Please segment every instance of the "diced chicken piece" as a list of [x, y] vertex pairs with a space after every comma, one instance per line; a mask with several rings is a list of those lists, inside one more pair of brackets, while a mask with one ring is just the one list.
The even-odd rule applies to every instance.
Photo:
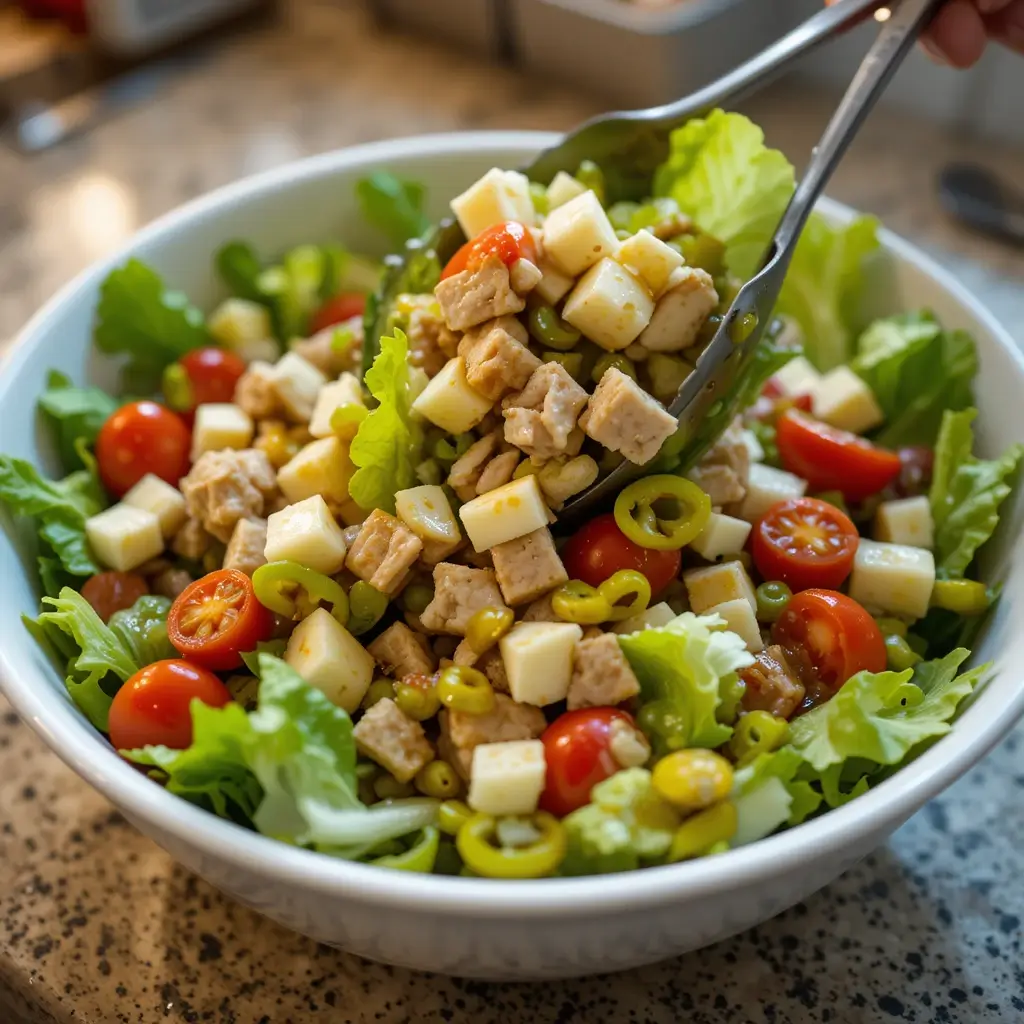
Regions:
[[433, 600], [421, 614], [420, 619], [425, 628], [432, 633], [443, 633], [464, 636], [470, 619], [476, 612], [485, 607], [506, 608], [497, 584], [494, 571], [484, 569], [476, 569], [443, 561], [434, 567], [433, 576], [435, 589]]
[[549, 529], [545, 528], [499, 545], [491, 550], [497, 580], [506, 603], [513, 607], [532, 601], [568, 580], [568, 575], [557, 552]]
[[233, 401], [255, 421], [280, 417], [284, 412], [284, 406], [277, 389], [273, 374], [273, 366], [267, 362], [257, 361], [252, 363], [237, 382]]
[[263, 517], [269, 500], [277, 493], [276, 475], [265, 453], [256, 449], [228, 450], [204, 453], [181, 482], [181, 490], [185, 497], [191, 517], [200, 521], [205, 529], [220, 541], [228, 542], [239, 519]]
[[710, 497], [712, 505], [719, 507], [743, 501], [746, 496], [747, 482], [750, 472], [750, 453], [743, 436], [742, 428], [733, 422], [720, 438], [687, 475], [690, 480], [698, 484]]
[[546, 499], [553, 509], [559, 509], [572, 496], [584, 490], [596, 481], [599, 475], [599, 465], [590, 455], [578, 455], [570, 459], [563, 458], [550, 460], [541, 467], [537, 474], [539, 484]]
[[190, 561], [199, 561], [209, 550], [213, 539], [198, 519], [189, 518], [176, 533], [171, 544], [171, 550], [180, 557]]
[[451, 657], [456, 665], [466, 665], [474, 667], [483, 672], [490, 682], [494, 690], [499, 693], [509, 693], [509, 681], [500, 650], [495, 646], [480, 655], [475, 652], [465, 637], [459, 643]]
[[490, 460], [478, 479], [475, 490], [475, 495], [482, 495], [509, 482], [512, 478], [521, 457], [518, 451], [512, 450], [498, 455]]
[[418, 295], [404, 295], [399, 297], [399, 303], [409, 308], [406, 331], [409, 347], [409, 357], [411, 365], [421, 368], [430, 377], [435, 376], [450, 358], [455, 357], [459, 342], [458, 336], [449, 329], [444, 320], [439, 304], [432, 294]]
[[677, 422], [656, 399], [649, 395], [631, 378], [613, 366], [604, 373], [580, 420], [580, 425], [588, 436], [610, 450], [621, 453], [629, 461], [639, 465], [647, 463], [657, 455], [662, 445], [677, 430]]
[[637, 695], [640, 690], [639, 683], [619, 645], [616, 635], [612, 633], [604, 633], [596, 637], [581, 640], [576, 644], [572, 676], [567, 697], [569, 710], [584, 707], [617, 705]]
[[368, 645], [367, 649], [383, 670], [397, 680], [409, 675], [430, 675], [437, 667], [437, 662], [424, 637], [414, 632], [405, 623], [395, 622]]
[[541, 366], [541, 360], [528, 350], [524, 342], [507, 330], [507, 321], [513, 318], [503, 318], [465, 335], [458, 345], [458, 354], [466, 360], [466, 380], [477, 391], [495, 403], [510, 391], [524, 389], [533, 372]]
[[685, 266], [672, 271], [666, 290], [657, 303], [649, 323], [636, 340], [651, 352], [672, 352], [684, 350], [695, 343], [702, 326], [718, 304], [719, 298], [711, 275], [702, 269]]
[[552, 596], [550, 592], [536, 599], [527, 606], [521, 617], [522, 622], [563, 622], [554, 611], [552, 603]]
[[240, 519], [234, 529], [224, 557], [223, 568], [238, 570], [251, 577], [255, 570], [266, 563], [265, 550], [267, 538], [267, 520], [261, 519]]
[[390, 596], [400, 589], [422, 550], [422, 541], [398, 519], [380, 509], [375, 509], [363, 523], [359, 533], [348, 552], [345, 564], [351, 572], [381, 592]]
[[154, 594], [166, 597], [172, 600], [176, 599], [193, 581], [192, 577], [187, 570], [175, 568], [168, 568], [157, 574], [150, 582], [150, 589]]
[[580, 414], [587, 402], [587, 393], [559, 363], [549, 362], [542, 365], [533, 372], [522, 391], [508, 395], [502, 404], [505, 421], [504, 439], [530, 455], [539, 458], [551, 458], [566, 451], [570, 435], [576, 427]]
[[353, 736], [360, 752], [389, 771], [400, 782], [409, 782], [420, 769], [434, 759], [434, 751], [421, 725], [406, 716], [390, 698], [384, 698], [365, 711], [353, 730]]
[[525, 302], [511, 287], [509, 270], [499, 257], [491, 255], [477, 268], [460, 272], [440, 282], [434, 290], [448, 328], [453, 331], [464, 331], [494, 318], [521, 312], [525, 307]]
[[502, 437], [496, 432], [492, 432], [474, 442], [452, 465], [447, 482], [461, 501], [468, 502], [477, 496], [477, 484], [485, 467], [497, 451]]
[[292, 351], [315, 367], [329, 380], [337, 378], [342, 372], [352, 370], [360, 354], [363, 336], [362, 316], [354, 316], [343, 323], [330, 326], [307, 339], [295, 341], [292, 346]]
[[783, 649], [777, 645], [772, 645], [755, 655], [754, 663], [738, 672], [745, 685], [742, 703], [744, 711], [766, 711], [778, 717], [788, 719], [800, 707], [805, 695], [804, 685], [789, 664]]
[[[542, 734], [547, 724], [544, 714], [539, 708], [518, 704], [504, 693], [496, 693], [494, 708], [483, 716], [448, 710], [442, 711], [439, 717], [443, 739], [447, 741], [448, 750], [454, 754], [453, 764], [464, 778], [469, 778], [473, 749], [482, 744], [534, 739]], [[444, 753], [446, 744], [442, 743], [441, 748]]]

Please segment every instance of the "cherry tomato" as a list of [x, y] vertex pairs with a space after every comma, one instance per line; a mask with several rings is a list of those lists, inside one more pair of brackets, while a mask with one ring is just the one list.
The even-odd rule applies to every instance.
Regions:
[[112, 745], [119, 750], [137, 749], [149, 745], [162, 745], [174, 749], [184, 749], [192, 744], [191, 700], [196, 699], [211, 707], [222, 707], [233, 700], [227, 688], [212, 672], [183, 660], [168, 659], [150, 664], [128, 679], [114, 696], [109, 715], [109, 734]]
[[611, 707], [591, 707], [565, 712], [550, 725], [540, 737], [544, 745], [547, 770], [546, 785], [540, 799], [540, 808], [561, 817], [588, 803], [592, 788], [620, 770], [622, 766], [615, 760], [610, 749], [613, 723], [617, 720], [636, 730], [633, 718], [627, 712]]
[[794, 595], [780, 617], [772, 627], [771, 639], [788, 653], [807, 658], [817, 680], [826, 691], [825, 698], [831, 696], [852, 676], [860, 671], [881, 672], [886, 668], [886, 651], [883, 636], [875, 620], [862, 606], [842, 593], [826, 589], [810, 589]]
[[614, 515], [609, 513], [598, 516], [589, 522], [570, 538], [562, 551], [563, 562], [571, 579], [581, 580], [592, 586], [598, 586], [620, 569], [629, 569], [641, 572], [651, 585], [652, 596], [656, 595], [679, 575], [682, 554], [677, 550], [658, 550], [642, 547], [625, 536], [615, 522]]
[[777, 444], [781, 461], [786, 469], [806, 479], [814, 491], [838, 490], [850, 501], [860, 501], [882, 490], [898, 476], [901, 466], [900, 458], [896, 453], [878, 447], [852, 433], [831, 427], [799, 412], [789, 410], [777, 420]]
[[89, 578], [82, 588], [81, 594], [106, 624], [115, 612], [132, 607], [137, 600], [148, 593], [149, 589], [145, 579], [137, 574], [111, 571], [97, 574]]
[[256, 599], [250, 578], [238, 570], [222, 569], [209, 574], [191, 584], [176, 599], [168, 614], [168, 634], [172, 644], [182, 655], [200, 666], [217, 671], [231, 670], [242, 664], [241, 653], [256, 649], [256, 644], [270, 638], [274, 624], [273, 615]]
[[312, 316], [309, 327], [310, 335], [315, 334], [332, 326], [343, 323], [355, 317], [364, 315], [366, 301], [366, 297], [363, 293], [347, 292], [342, 292], [330, 299]]
[[759, 573], [765, 580], [782, 580], [795, 592], [813, 588], [837, 589], [851, 572], [859, 541], [858, 529], [841, 510], [826, 502], [811, 497], [786, 500], [773, 505], [755, 525], [751, 541], [751, 552]]
[[233, 402], [237, 382], [245, 372], [247, 366], [242, 359], [233, 353], [217, 347], [208, 347], [193, 350], [182, 357], [179, 364], [187, 376], [191, 399], [191, 408], [204, 404]]
[[441, 276], [443, 280], [463, 271], [477, 269], [490, 255], [497, 255], [507, 267], [511, 267], [520, 257], [536, 263], [538, 258], [535, 243], [527, 228], [519, 222], [509, 221], [487, 229], [478, 236], [461, 247], [446, 265]]
[[105, 488], [120, 498], [145, 475], [152, 473], [174, 486], [189, 470], [190, 431], [180, 417], [163, 406], [151, 401], [144, 400], [127, 404], [113, 413], [105, 422], [97, 437], [96, 454], [101, 479]]

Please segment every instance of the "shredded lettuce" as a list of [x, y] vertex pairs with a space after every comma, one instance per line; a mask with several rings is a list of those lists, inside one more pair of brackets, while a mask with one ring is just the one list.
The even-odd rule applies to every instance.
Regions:
[[654, 195], [672, 198], [705, 231], [726, 244], [726, 263], [730, 271], [746, 280], [759, 269], [766, 248], [795, 188], [794, 168], [780, 151], [765, 147], [763, 131], [743, 115], [714, 109], [706, 118], [694, 118], [671, 134], [669, 158], [654, 175]]
[[144, 595], [137, 600], [131, 608], [115, 612], [109, 619], [108, 626], [116, 634], [136, 665], [144, 666], [160, 660], [179, 657], [168, 638], [167, 629], [167, 618], [172, 602], [168, 598], [157, 595]]
[[752, 762], [736, 771], [732, 798], [737, 811], [738, 824], [736, 833], [731, 841], [732, 846], [744, 845], [768, 835], [784, 824], [797, 825], [817, 810], [823, 798], [808, 781], [797, 777], [804, 763], [798, 752], [790, 745], [777, 751], [760, 755]]
[[425, 189], [421, 183], [400, 178], [390, 172], [382, 171], [371, 174], [357, 183], [356, 193], [363, 215], [368, 222], [383, 232], [394, 246], [400, 247], [409, 239], [422, 237], [431, 229], [431, 223], [424, 213]]
[[48, 375], [47, 386], [37, 404], [52, 427], [62, 463], [66, 472], [82, 469], [86, 466], [81, 453], [83, 446], [92, 447], [103, 424], [118, 407], [119, 403], [102, 389], [94, 387], [75, 387], [67, 376], [53, 369]]

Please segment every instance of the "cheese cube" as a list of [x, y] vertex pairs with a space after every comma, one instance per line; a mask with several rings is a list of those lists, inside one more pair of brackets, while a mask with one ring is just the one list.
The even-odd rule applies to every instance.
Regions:
[[280, 357], [280, 346], [274, 338], [264, 338], [256, 340], [241, 342], [234, 351], [248, 367], [257, 362], [272, 364]]
[[562, 313], [562, 318], [577, 328], [597, 345], [609, 351], [616, 351], [628, 347], [647, 326], [654, 311], [654, 302], [649, 290], [638, 278], [614, 259], [607, 258], [594, 265], [579, 281], [565, 302]]
[[357, 710], [373, 678], [376, 662], [365, 648], [324, 608], [318, 608], [296, 626], [287, 644], [284, 661], [308, 683], [322, 692], [330, 701], [350, 714]]
[[706, 615], [718, 615], [725, 620], [727, 629], [741, 637], [750, 653], [757, 653], [764, 649], [763, 639], [756, 618], [755, 612], [744, 598], [739, 598], [713, 606], [705, 610]]
[[559, 270], [572, 277], [578, 276], [603, 258], [611, 256], [618, 249], [618, 239], [605, 211], [594, 192], [587, 190], [551, 212], [543, 225], [543, 246], [545, 254]]
[[467, 190], [452, 200], [450, 205], [466, 237], [471, 240], [487, 229], [501, 222], [512, 220], [528, 225], [535, 224], [535, 213], [530, 195], [528, 179], [520, 173], [493, 168]]
[[648, 287], [654, 295], [660, 294], [667, 286], [672, 272], [684, 263], [683, 256], [649, 231], [643, 230], [622, 242], [615, 256], [616, 260], [634, 272]]
[[678, 616], [666, 602], [660, 602], [637, 614], [612, 624], [612, 631], [617, 634], [626, 634], [650, 628], [658, 628], [666, 625]]
[[934, 546], [933, 532], [933, 521], [929, 499], [925, 495], [880, 503], [876, 512], [873, 531], [875, 540], [930, 549]]
[[750, 468], [747, 485], [747, 492], [738, 514], [740, 518], [753, 523], [778, 502], [792, 498], [801, 497], [806, 493], [807, 482], [794, 474], [759, 463], [754, 463]]
[[543, 707], [565, 699], [571, 681], [576, 643], [582, 638], [583, 632], [579, 624], [554, 622], [520, 622], [498, 642], [508, 680], [510, 693], [515, 702]]
[[150, 511], [130, 505], [120, 503], [86, 520], [85, 531], [88, 544], [98, 561], [108, 568], [118, 571], [127, 572], [160, 555], [164, 549], [164, 541], [157, 515]]
[[465, 360], [462, 356], [450, 359], [436, 376], [432, 378], [412, 404], [412, 409], [440, 428], [453, 434], [466, 433], [478, 424], [491, 409], [493, 403], [474, 389], [467, 381]]
[[698, 614], [702, 614], [712, 607], [741, 599], [748, 603], [752, 611], [756, 611], [756, 599], [753, 584], [742, 563], [738, 561], [732, 561], [685, 572], [683, 576], [683, 581], [687, 589], [691, 609]]
[[338, 437], [332, 436], [316, 440], [306, 445], [287, 463], [278, 471], [277, 482], [285, 498], [292, 504], [317, 494], [321, 495], [331, 505], [338, 507], [349, 499], [348, 486], [354, 471], [346, 446]]
[[765, 453], [763, 446], [752, 429], [744, 428], [739, 433], [739, 438], [744, 446], [747, 450], [750, 462], [760, 462], [764, 461]]
[[243, 449], [250, 446], [255, 431], [253, 419], [240, 407], [231, 403], [213, 403], [198, 406], [196, 410], [192, 436], [191, 458], [194, 463], [204, 452], [228, 449]]
[[871, 389], [856, 373], [846, 366], [840, 366], [825, 374], [811, 392], [813, 415], [833, 427], [859, 434], [863, 433], [881, 424], [884, 420], [884, 415]]
[[798, 356], [788, 362], [772, 376], [771, 380], [779, 389], [784, 397], [794, 397], [804, 394], [812, 394], [823, 377], [817, 370], [804, 356]]
[[[327, 383], [319, 390], [314, 404], [309, 426], [309, 433], [315, 438], [325, 438], [336, 434], [331, 425], [331, 418], [337, 409], [347, 406], [366, 407], [358, 379], [351, 372], [343, 372], [337, 381]], [[341, 434], [348, 438], [354, 436], [358, 428], [358, 422], [353, 420]]]
[[528, 815], [535, 812], [546, 781], [546, 767], [544, 746], [540, 739], [481, 744], [474, 748], [471, 766], [471, 780], [467, 801], [474, 811], [493, 816]]
[[588, 190], [578, 179], [564, 171], [559, 171], [553, 179], [547, 189], [548, 210], [551, 211], [584, 193]]
[[534, 290], [545, 302], [551, 305], [557, 304], [571, 289], [576, 280], [572, 277], [564, 274], [553, 266], [549, 260], [541, 259], [539, 266], [543, 276]]
[[471, 500], [460, 507], [459, 515], [467, 535], [477, 552], [483, 552], [495, 546], [518, 538], [547, 526], [549, 522], [548, 511], [535, 474], [531, 474], [511, 481]]
[[288, 352], [274, 365], [269, 375], [284, 407], [292, 418], [303, 423], [309, 423], [319, 391], [327, 382], [326, 376], [316, 367], [294, 352]]
[[331, 514], [323, 497], [315, 495], [269, 515], [265, 556], [267, 561], [290, 560], [327, 575], [332, 575], [340, 571], [344, 564], [346, 547], [343, 531]]
[[272, 339], [273, 331], [269, 309], [261, 304], [241, 298], [229, 298], [220, 304], [207, 320], [207, 328], [211, 336], [224, 347], [236, 352], [248, 344]]
[[921, 618], [927, 613], [935, 580], [935, 565], [932, 553], [927, 549], [898, 544], [871, 541], [862, 538], [859, 543], [849, 583], [849, 596], [873, 613], [882, 613], [913, 619]]
[[188, 515], [186, 502], [180, 490], [153, 474], [147, 474], [125, 494], [122, 500], [124, 504], [152, 512], [158, 519], [163, 536], [167, 538], [173, 535], [185, 521]]
[[708, 561], [717, 561], [721, 556], [730, 554], [734, 555], [742, 551], [752, 528], [751, 523], [732, 516], [712, 512], [705, 529], [690, 544], [691, 548]]
[[458, 543], [461, 539], [461, 534], [448, 498], [442, 487], [434, 485], [423, 485], [399, 491], [395, 494], [397, 516], [423, 541], [433, 541], [441, 544]]

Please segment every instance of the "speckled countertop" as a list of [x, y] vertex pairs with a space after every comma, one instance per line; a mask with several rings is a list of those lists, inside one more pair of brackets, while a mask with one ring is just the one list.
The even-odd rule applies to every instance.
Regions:
[[[568, 1021], [709, 1024], [1024, 1021], [1024, 884], [1024, 732], [1018, 730], [986, 761], [901, 829], [890, 843], [822, 892], [757, 930], [677, 961], [617, 976], [536, 987], [457, 982], [371, 965], [289, 933], [237, 906], [178, 867], [50, 754], [0, 701], [0, 1023], [189, 1021], [248, 1024], [449, 1022], [483, 1024]], [[192, 74], [173, 82], [156, 101], [30, 162], [0, 148], [0, 339], [12, 335], [38, 304], [91, 260], [110, 250], [141, 224], [192, 196], [246, 174], [313, 152], [389, 135], [474, 127], [558, 128], [596, 111], [582, 98], [403, 39], [372, 37], [361, 16], [334, 3], [295, 0], [283, 28], [254, 32], [201, 59]], [[1019, 178], [1024, 154], [974, 145], [896, 116], [876, 115], [836, 176], [831, 194], [874, 213], [954, 267], [1024, 342], [1024, 257], [967, 234], [942, 217], [931, 187], [936, 170], [949, 158], [969, 156]], [[828, 110], [828, 99], [789, 88], [762, 98], [751, 109], [772, 140], [798, 159], [809, 149]]]

